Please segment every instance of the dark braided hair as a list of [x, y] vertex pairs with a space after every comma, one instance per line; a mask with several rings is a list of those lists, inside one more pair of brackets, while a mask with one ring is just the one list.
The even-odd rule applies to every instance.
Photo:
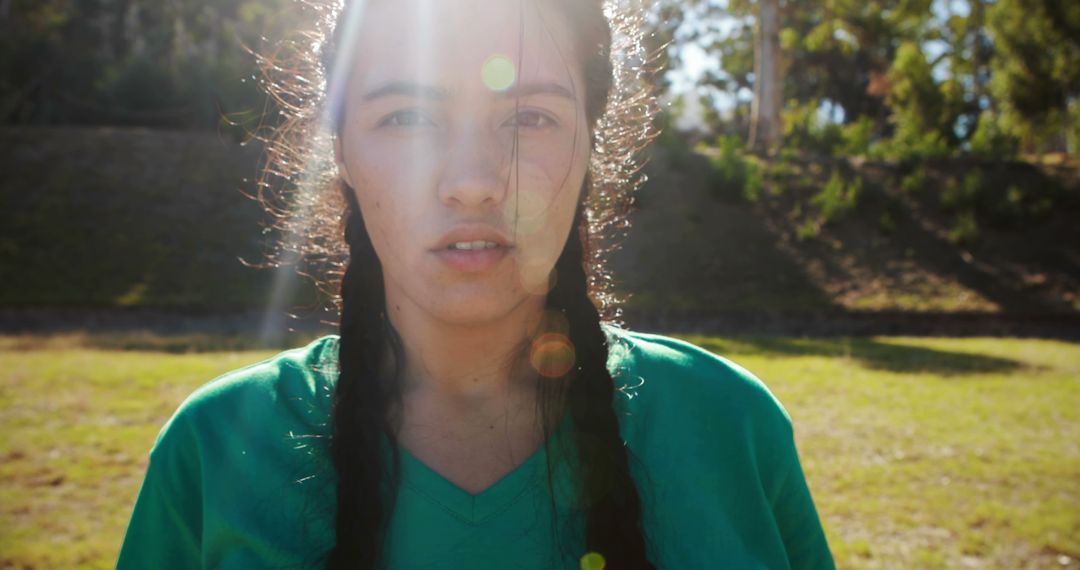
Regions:
[[[340, 183], [348, 205], [345, 214], [345, 239], [350, 251], [350, 259], [341, 282], [342, 310], [339, 331], [338, 379], [333, 394], [330, 452], [338, 478], [336, 525], [338, 540], [327, 561], [327, 568], [374, 568], [380, 550], [382, 534], [392, 510], [383, 498], [395, 496], [400, 457], [387, 411], [393, 399], [392, 378], [383, 378], [382, 369], [388, 357], [383, 345], [389, 340], [395, 354], [390, 362], [394, 364], [401, 361], [400, 343], [386, 338], [393, 333], [387, 322], [382, 270], [366, 229], [354, 194], [348, 186]], [[384, 436], [391, 445], [393, 465], [384, 466], [382, 445]]]
[[641, 509], [638, 491], [630, 474], [629, 457], [621, 437], [614, 407], [614, 381], [607, 368], [608, 352], [607, 339], [600, 325], [600, 316], [588, 292], [588, 278], [585, 273], [587, 234], [587, 225], [582, 223], [582, 213], [579, 207], [572, 234], [556, 264], [557, 283], [548, 296], [548, 307], [563, 312], [567, 318], [570, 341], [575, 350], [578, 365], [571, 376], [562, 381], [567, 390], [566, 400], [574, 427], [574, 441], [578, 451], [578, 461], [582, 468], [580, 496], [587, 508], [587, 548], [605, 557], [609, 568], [619, 569], [653, 568], [647, 561], [645, 542], [641, 528]]
[[[354, 2], [346, 1], [340, 12], [309, 0], [305, 4], [316, 7], [316, 30], [303, 35], [309, 46], [287, 50], [299, 59], [292, 65], [264, 57], [264, 73], [271, 77], [267, 85], [286, 118], [268, 142], [268, 172], [302, 187], [305, 183], [331, 191], [299, 192], [294, 205], [285, 191], [275, 196], [271, 185], [261, 180], [259, 198], [276, 220], [274, 227], [300, 239], [282, 241], [285, 252], [297, 251], [306, 262], [327, 267], [321, 274], [340, 277], [340, 288], [331, 292], [340, 313], [339, 372], [332, 401], [330, 452], [337, 479], [336, 544], [325, 557], [328, 570], [374, 568], [378, 563], [397, 491], [400, 467], [393, 415], [400, 407], [398, 380], [404, 357], [401, 342], [387, 318], [382, 270], [361, 215], [354, 189], [311, 157], [327, 151], [325, 138], [318, 136], [322, 115], [316, 108], [336, 101], [327, 97], [344, 78], [327, 77], [340, 52], [348, 53], [338, 34]], [[571, 233], [555, 266], [555, 284], [547, 296], [546, 309], [565, 316], [565, 332], [575, 352], [575, 365], [559, 379], [538, 383], [538, 399], [544, 435], [552, 434], [553, 419], [569, 414], [578, 467], [576, 490], [586, 517], [586, 548], [603, 556], [609, 569], [649, 569], [640, 497], [630, 470], [631, 458], [621, 438], [615, 405], [615, 383], [607, 367], [608, 347], [600, 316], [612, 308], [600, 239], [623, 227], [631, 192], [641, 183], [636, 155], [655, 134], [650, 125], [656, 103], [645, 74], [650, 57], [642, 51], [641, 13], [619, 12], [602, 0], [532, 0], [555, 2], [566, 16], [585, 75], [585, 107], [592, 140], [590, 168], [583, 183]], [[348, 255], [335, 244], [340, 241], [327, 233], [325, 220], [337, 210]], [[328, 108], [331, 125], [338, 134], [345, 109]], [[295, 217], [297, 208], [321, 224]], [[315, 173], [305, 170], [304, 162], [317, 164]], [[382, 446], [389, 444], [389, 465]], [[314, 61], [303, 56], [312, 53], [321, 55]], [[315, 280], [325, 290], [327, 280]]]

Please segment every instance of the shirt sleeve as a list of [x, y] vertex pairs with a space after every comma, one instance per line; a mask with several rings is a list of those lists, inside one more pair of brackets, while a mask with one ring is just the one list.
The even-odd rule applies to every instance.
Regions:
[[835, 564], [800, 463], [790, 423], [785, 423], [775, 445], [777, 466], [770, 496], [773, 512], [792, 570], [835, 570]]
[[182, 412], [178, 412], [162, 429], [150, 454], [149, 464], [127, 528], [117, 563], [117, 570], [155, 569], [172, 570], [201, 568], [201, 543], [202, 509], [199, 446], [193, 430]]

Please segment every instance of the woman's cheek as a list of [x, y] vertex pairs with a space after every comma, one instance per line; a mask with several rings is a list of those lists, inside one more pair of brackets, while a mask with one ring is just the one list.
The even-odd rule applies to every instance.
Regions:
[[525, 245], [519, 254], [517, 261], [519, 282], [522, 288], [530, 293], [538, 295], [546, 294], [554, 284], [551, 279], [554, 266], [565, 242], [559, 238], [559, 232], [554, 231], [554, 227], [549, 231], [538, 232], [519, 242]]
[[553, 172], [535, 163], [522, 166], [521, 189], [506, 202], [510, 211], [505, 219], [517, 221], [512, 224], [517, 241], [520, 245], [517, 261], [520, 283], [523, 289], [534, 294], [546, 294], [552, 285], [551, 272], [564, 247], [575, 209], [580, 180], [575, 180], [573, 173], [565, 170], [569, 165], [561, 166], [563, 172]]

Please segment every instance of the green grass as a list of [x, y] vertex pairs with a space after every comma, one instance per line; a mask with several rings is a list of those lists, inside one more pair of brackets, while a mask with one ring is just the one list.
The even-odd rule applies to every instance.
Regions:
[[[1080, 568], [1080, 413], [1080, 344], [1041, 340], [876, 338], [850, 339], [728, 338], [688, 336], [690, 340], [736, 361], [765, 380], [793, 416], [803, 464], [840, 568]], [[218, 342], [207, 337], [133, 341], [119, 337], [72, 336], [62, 338], [0, 337], [0, 499], [0, 568], [111, 568], [146, 464], [146, 454], [161, 424], [192, 389], [223, 372], [267, 357], [272, 351], [202, 352]], [[244, 347], [251, 343], [232, 339], [227, 346]]]
[[712, 351], [729, 356], [762, 378], [786, 406], [793, 418], [805, 469], [840, 568], [1080, 568], [1080, 413], [1080, 345], [1043, 340], [882, 338], [870, 339], [726, 339], [711, 337], [686, 337]]

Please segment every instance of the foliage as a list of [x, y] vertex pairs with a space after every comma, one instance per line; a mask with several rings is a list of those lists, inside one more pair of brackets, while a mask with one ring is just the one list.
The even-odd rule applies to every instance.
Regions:
[[1018, 150], [1018, 140], [1014, 137], [1010, 136], [1001, 118], [990, 111], [985, 111], [979, 116], [977, 126], [970, 140], [970, 151], [973, 155], [993, 159], [1005, 159], [1014, 157]]
[[862, 116], [856, 121], [843, 126], [842, 133], [843, 142], [839, 148], [839, 154], [843, 156], [865, 156], [871, 154], [871, 150], [874, 143], [875, 122], [867, 116]]
[[0, 15], [0, 124], [26, 124], [133, 125], [231, 131], [239, 136], [254, 128], [266, 98], [253, 79], [259, 72], [249, 48], [260, 48], [263, 38], [282, 39], [289, 23], [291, 0], [231, 0], [227, 2], [130, 0], [75, 2], [64, 0], [13, 0], [9, 15]]
[[739, 200], [757, 201], [761, 194], [764, 183], [762, 173], [757, 165], [745, 158], [743, 146], [739, 137], [728, 135], [716, 138], [716, 154], [710, 158], [710, 168], [709, 184], [715, 194], [720, 197], [733, 197]]
[[924, 189], [927, 183], [926, 171], [922, 168], [917, 168], [903, 177], [900, 183], [900, 188], [904, 193], [913, 194]]
[[[783, 13], [780, 40], [783, 59], [786, 146], [808, 152], [907, 161], [966, 154], [993, 159], [1013, 158], [1019, 152], [1076, 152], [1080, 145], [1080, 3], [1055, 0], [973, 0], [958, 3], [927, 0], [890, 0], [868, 3], [826, 0], [817, 3], [787, 2]], [[707, 94], [706, 102], [735, 97], [734, 112], [727, 115], [709, 110], [704, 115], [713, 132], [730, 131], [730, 125], [745, 133], [741, 112], [754, 86], [753, 65], [755, 2], [743, 0], [726, 3], [694, 0], [678, 3], [687, 9], [672, 26], [673, 51], [694, 43], [719, 63], [707, 69], [700, 83]], [[676, 0], [660, 0], [669, 15]], [[826, 120], [814, 112], [822, 107], [831, 110]]]
[[845, 217], [857, 207], [863, 191], [863, 183], [861, 178], [857, 176], [852, 178], [850, 182], [846, 181], [839, 171], [834, 171], [828, 181], [816, 195], [812, 198], [811, 203], [819, 208], [822, 217], [825, 222], [835, 222]]
[[971, 245], [975, 243], [980, 236], [974, 210], [965, 210], [957, 214], [952, 227], [949, 231], [949, 239], [954, 243], [962, 245]]
[[946, 211], [972, 210], [977, 206], [984, 187], [984, 177], [977, 171], [973, 171], [963, 178], [962, 183], [957, 183], [953, 177], [948, 180], [941, 195], [941, 206]]
[[1004, 111], [1004, 117], [1012, 131], [1029, 150], [1066, 150], [1069, 140], [1073, 141], [1072, 151], [1076, 152], [1075, 139], [1080, 124], [1076, 121], [1080, 96], [1080, 3], [1051, 0], [997, 0], [989, 10], [988, 24], [994, 40], [994, 52], [991, 65], [993, 73], [991, 84], [992, 92]]
[[819, 110], [821, 106], [819, 100], [812, 100], [805, 103], [791, 100], [782, 112], [784, 141], [786, 145], [826, 156], [830, 156], [845, 145], [843, 128], [837, 123], [822, 120]]

